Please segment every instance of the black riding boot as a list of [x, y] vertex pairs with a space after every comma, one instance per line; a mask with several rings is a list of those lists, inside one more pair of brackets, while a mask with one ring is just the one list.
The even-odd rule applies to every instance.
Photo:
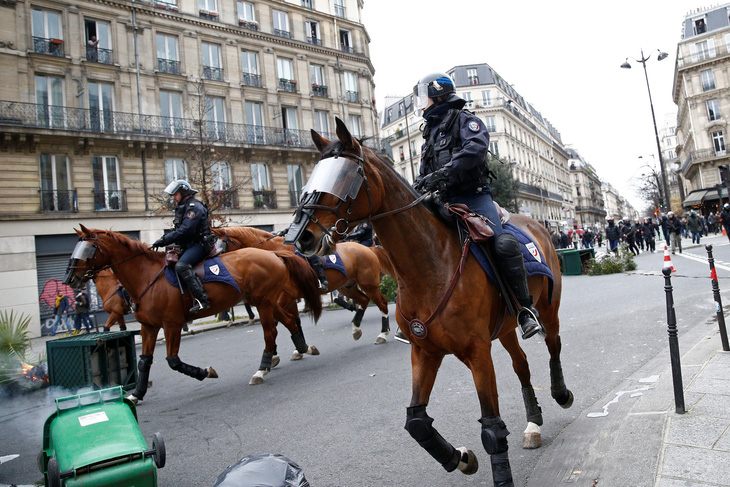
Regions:
[[527, 339], [535, 335], [542, 328], [537, 321], [538, 311], [532, 306], [533, 302], [529, 290], [524, 262], [518, 242], [511, 234], [503, 233], [497, 239], [495, 243], [495, 251], [498, 257], [498, 265], [506, 283], [513, 292], [522, 308], [518, 315], [518, 322], [521, 328], [523, 339]]
[[190, 265], [183, 262], [179, 262], [176, 265], [176, 270], [179, 277], [190, 291], [194, 298], [194, 305], [189, 311], [192, 313], [197, 313], [209, 308], [209, 299], [199, 278]]
[[320, 283], [320, 289], [324, 291], [328, 290], [328, 283], [320, 257], [316, 255], [312, 255], [307, 257], [307, 259], [310, 265], [316, 273]]

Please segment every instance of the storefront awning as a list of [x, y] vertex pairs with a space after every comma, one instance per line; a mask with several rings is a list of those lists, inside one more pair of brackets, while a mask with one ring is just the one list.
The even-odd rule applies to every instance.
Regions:
[[[703, 200], [708, 191], [704, 190], [697, 190], [699, 191], [694, 191], [687, 196], [683, 203], [682, 207], [689, 207], [700, 204]], [[717, 193], [715, 190], [715, 198], [713, 199], [717, 199]]]

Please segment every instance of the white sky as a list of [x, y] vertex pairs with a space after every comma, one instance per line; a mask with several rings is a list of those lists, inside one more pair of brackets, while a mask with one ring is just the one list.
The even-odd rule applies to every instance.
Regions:
[[479, 2], [472, 0], [366, 0], [362, 11], [364, 24], [371, 38], [370, 55], [375, 69], [376, 97], [379, 110], [383, 110], [385, 96], [406, 96], [420, 77], [431, 72], [444, 71], [458, 65], [487, 63], [558, 129], [565, 145], [570, 144], [597, 170], [600, 177], [609, 182], [640, 211], [645, 205], [634, 192], [632, 178], [641, 177], [641, 164], [654, 162], [657, 150], [643, 67], [630, 59], [632, 70], [620, 68], [626, 57], [640, 58], [643, 47], [645, 55], [659, 48], [670, 56], [658, 63], [655, 55], [646, 63], [658, 128], [663, 127], [666, 114], [676, 115], [672, 92], [677, 46], [682, 34], [682, 23], [691, 9], [710, 7], [718, 3], [671, 0], [617, 0], [601, 3], [583, 0]]

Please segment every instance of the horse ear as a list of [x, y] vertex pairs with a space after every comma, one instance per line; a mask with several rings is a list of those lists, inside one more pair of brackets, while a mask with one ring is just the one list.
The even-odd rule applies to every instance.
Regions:
[[83, 233], [84, 234], [89, 235], [90, 233], [88, 228], [87, 228], [82, 224], [80, 224], [80, 228]]
[[83, 236], [84, 235], [84, 231], [83, 233], [82, 231], [78, 229], [74, 229], [74, 230], [79, 236]]
[[355, 147], [356, 142], [350, 133], [344, 122], [336, 116], [336, 133], [339, 139], [342, 143], [345, 149], [350, 149]]
[[310, 129], [312, 139], [315, 145], [320, 152], [323, 152], [326, 147], [330, 144], [330, 141], [323, 137], [317, 132], [313, 129]]

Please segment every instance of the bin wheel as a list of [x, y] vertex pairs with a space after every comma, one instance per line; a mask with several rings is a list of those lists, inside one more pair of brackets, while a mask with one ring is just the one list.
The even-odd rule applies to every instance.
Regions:
[[48, 487], [61, 487], [61, 474], [59, 465], [56, 457], [49, 459], [47, 467]]
[[42, 449], [38, 454], [37, 457], [37, 464], [39, 469], [41, 473], [44, 473], [45, 471], [43, 461], [43, 455], [44, 453]]
[[157, 431], [152, 438], [152, 449], [155, 450], [153, 457], [157, 468], [164, 468], [166, 461], [166, 453], [165, 444], [161, 434]]

